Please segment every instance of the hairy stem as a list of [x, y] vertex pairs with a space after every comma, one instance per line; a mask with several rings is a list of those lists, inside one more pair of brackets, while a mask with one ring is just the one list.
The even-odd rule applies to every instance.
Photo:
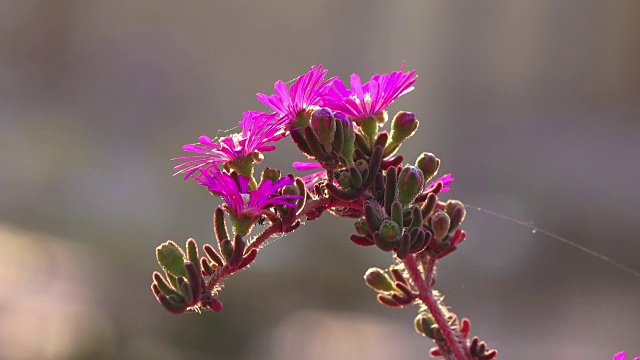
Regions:
[[[426, 281], [419, 269], [414, 255], [411, 254], [405, 258], [403, 262], [411, 278], [419, 293], [418, 297], [426, 306], [436, 322], [445, 339], [450, 350], [454, 356], [455, 360], [470, 360], [471, 358], [468, 348], [461, 344], [458, 334], [452, 329], [447, 320], [445, 315], [433, 294], [433, 290], [430, 283]], [[428, 270], [432, 271], [435, 267], [435, 260], [432, 266], [425, 267], [425, 272]], [[448, 352], [445, 348], [440, 350], [444, 354]], [[428, 274], [426, 278], [431, 278], [432, 275]]]

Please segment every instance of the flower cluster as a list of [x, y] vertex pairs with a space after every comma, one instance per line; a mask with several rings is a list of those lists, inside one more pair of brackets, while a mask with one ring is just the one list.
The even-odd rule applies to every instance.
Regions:
[[[442, 303], [442, 297], [434, 290], [436, 263], [455, 251], [466, 238], [466, 233], [460, 228], [466, 213], [464, 205], [456, 200], [440, 201], [439, 196], [449, 190], [454, 177], [449, 174], [436, 178], [441, 162], [434, 154], [424, 152], [410, 165], [397, 153], [404, 141], [414, 135], [419, 123], [414, 113], [401, 111], [394, 116], [387, 131], [382, 129], [388, 122], [387, 107], [401, 96], [411, 91], [416, 80], [415, 70], [405, 72], [403, 63], [399, 70], [386, 74], [376, 74], [364, 83], [356, 73], [350, 77], [350, 89], [338, 78], [327, 78], [327, 70], [315, 65], [289, 85], [282, 81], [275, 82], [273, 95], [257, 94], [257, 99], [269, 108], [268, 112], [247, 111], [240, 122], [241, 132], [220, 138], [198, 137], [198, 143], [184, 145], [183, 150], [195, 154], [177, 158], [176, 173], [205, 187], [210, 194], [222, 201], [212, 213], [216, 244], [203, 244], [204, 256], [200, 256], [197, 241], [188, 239], [185, 250], [170, 240], [156, 248], [157, 259], [165, 274], [155, 271], [151, 288], [161, 305], [171, 313], [210, 310], [219, 312], [223, 307], [218, 295], [224, 279], [252, 263], [269, 238], [294, 231], [305, 221], [313, 220], [327, 213], [355, 220], [354, 231], [348, 238], [356, 245], [374, 247], [391, 254], [394, 264], [386, 271], [374, 268], [365, 273], [365, 282], [377, 292], [377, 301], [386, 306], [399, 308], [414, 304], [421, 305], [415, 326], [417, 332], [432, 339], [436, 346], [430, 355], [450, 359], [494, 359], [498, 353], [476, 337], [470, 337], [470, 321], [465, 318], [461, 320]], [[308, 174], [283, 174], [280, 170], [267, 167], [257, 177], [255, 167], [264, 160], [265, 153], [275, 150], [275, 143], [289, 136], [308, 161], [292, 163], [296, 171], [314, 171]]]

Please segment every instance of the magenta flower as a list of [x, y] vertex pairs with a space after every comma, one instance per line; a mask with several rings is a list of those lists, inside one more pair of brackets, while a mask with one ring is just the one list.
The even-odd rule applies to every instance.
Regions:
[[315, 162], [293, 162], [292, 165], [296, 170], [300, 171], [304, 171], [322, 169], [321, 171], [315, 172], [305, 175], [301, 177], [307, 189], [311, 189], [318, 182], [323, 179], [326, 179], [326, 172], [319, 163]]
[[452, 189], [448, 186], [455, 180], [453, 177], [451, 173], [442, 176], [434, 181], [429, 185], [427, 187], [424, 191], [428, 191], [435, 187], [438, 182], [442, 182], [443, 186], [442, 190], [439, 192], [447, 192], [451, 190]]
[[235, 226], [240, 223], [242, 231], [237, 227], [235, 232], [246, 234], [254, 223], [270, 208], [277, 205], [281, 205], [294, 208], [296, 205], [294, 200], [298, 200], [302, 196], [294, 195], [278, 195], [277, 191], [287, 185], [293, 184], [295, 180], [291, 177], [284, 177], [275, 182], [268, 179], [263, 180], [259, 185], [257, 189], [249, 191], [249, 177], [238, 175], [237, 180], [229, 174], [220, 170], [215, 163], [207, 169], [201, 171], [199, 176], [194, 177], [200, 184], [206, 186], [208, 190], [223, 198], [226, 204], [225, 209], [231, 216]]
[[329, 91], [329, 95], [325, 100], [324, 105], [336, 111], [340, 111], [354, 119], [354, 121], [371, 117], [381, 112], [395, 100], [400, 96], [407, 93], [412, 90], [417, 77], [414, 70], [403, 74], [404, 62], [399, 70], [388, 74], [377, 74], [371, 77], [369, 81], [363, 85], [358, 74], [352, 74], [350, 80], [351, 90], [347, 89], [345, 85], [340, 79], [333, 82], [333, 86]]
[[325, 97], [330, 86], [336, 78], [325, 80], [324, 79], [328, 71], [322, 69], [322, 65], [310, 67], [309, 72], [298, 77], [288, 89], [286, 83], [279, 80], [274, 85], [275, 94], [268, 96], [262, 93], [256, 95], [257, 99], [273, 110], [276, 113], [284, 118], [288, 123], [295, 122], [299, 113], [304, 110], [315, 108], [320, 106], [323, 98]]
[[[620, 352], [616, 354], [615, 354], [613, 358], [613, 360], [625, 360], [626, 358], [626, 352]], [[634, 360], [640, 360], [640, 357], [635, 357]]]
[[242, 132], [215, 140], [207, 136], [200, 136], [197, 144], [189, 144], [182, 146], [184, 151], [205, 154], [182, 157], [171, 159], [175, 161], [186, 161], [173, 169], [177, 171], [174, 175], [185, 173], [185, 180], [192, 176], [198, 170], [206, 170], [216, 164], [222, 162], [244, 161], [247, 157], [274, 150], [275, 146], [266, 143], [278, 141], [284, 137], [286, 122], [275, 114], [269, 114], [251, 111], [243, 113], [243, 120], [238, 123], [242, 128]]

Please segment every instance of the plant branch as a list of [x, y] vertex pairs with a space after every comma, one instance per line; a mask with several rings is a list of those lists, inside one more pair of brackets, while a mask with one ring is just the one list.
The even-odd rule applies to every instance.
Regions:
[[[433, 290], [430, 283], [427, 282], [417, 266], [415, 256], [410, 253], [403, 261], [412, 281], [418, 290], [418, 297], [425, 305], [433, 317], [444, 337], [451, 352], [453, 353], [455, 360], [470, 360], [471, 356], [468, 348], [462, 345], [457, 334], [451, 327], [447, 319], [438, 302], [433, 295]], [[429, 264], [424, 272], [428, 270], [433, 271], [435, 264], [435, 260], [430, 267]], [[441, 348], [442, 354], [448, 352]], [[432, 275], [427, 275], [428, 279]]]
[[[342, 206], [359, 209], [362, 209], [361, 201], [342, 201], [332, 197], [324, 197], [307, 202], [304, 207], [291, 222], [286, 224], [281, 220], [277, 220], [257, 236], [247, 247], [243, 253], [247, 254], [254, 249], [258, 250], [270, 237], [278, 233], [287, 233], [293, 230], [292, 225], [297, 221], [310, 212], [321, 209], [325, 210], [330, 208]], [[240, 269], [233, 268], [225, 264], [222, 268], [207, 281], [207, 289], [212, 292], [215, 286], [227, 276], [232, 274]]]

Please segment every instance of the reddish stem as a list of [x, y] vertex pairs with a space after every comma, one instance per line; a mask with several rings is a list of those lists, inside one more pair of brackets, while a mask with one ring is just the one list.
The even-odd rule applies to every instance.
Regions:
[[[451, 327], [447, 320], [445, 315], [433, 294], [433, 290], [430, 283], [427, 282], [417, 266], [415, 256], [411, 254], [404, 259], [404, 264], [411, 278], [419, 293], [418, 298], [423, 302], [430, 312], [443, 335], [447, 343], [448, 347], [454, 356], [455, 360], [470, 360], [471, 356], [467, 347], [461, 344], [459, 336]], [[425, 268], [425, 272], [430, 271], [432, 272], [435, 267], [435, 260]], [[446, 349], [440, 349], [443, 354], [447, 353]], [[427, 278], [432, 278], [432, 274], [427, 273]]]
[[[287, 233], [291, 231], [290, 226], [311, 211], [315, 211], [322, 208], [327, 209], [335, 207], [349, 207], [362, 210], [362, 199], [356, 199], [353, 201], [342, 201], [332, 197], [324, 197], [307, 202], [305, 206], [290, 223], [284, 224], [282, 220], [278, 220], [272, 224], [255, 238], [254, 241], [249, 244], [245, 250], [245, 254], [249, 253], [252, 249], [259, 249], [263, 244], [267, 240], [273, 235], [279, 233]], [[207, 287], [208, 291], [212, 291], [217, 284], [227, 276], [232, 274], [238, 270], [237, 268], [232, 268], [225, 264], [222, 268], [207, 281]]]

